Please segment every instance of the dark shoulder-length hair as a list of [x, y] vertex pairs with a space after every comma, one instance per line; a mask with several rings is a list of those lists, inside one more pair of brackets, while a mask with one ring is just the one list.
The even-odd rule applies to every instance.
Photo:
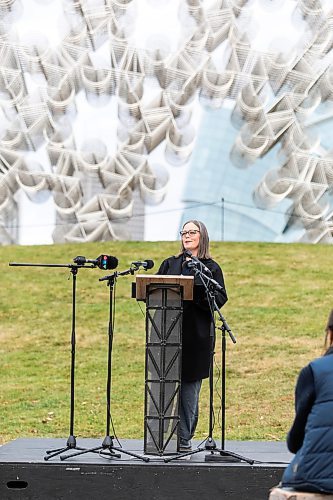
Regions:
[[327, 319], [327, 324], [325, 330], [326, 333], [325, 338], [324, 349], [326, 350], [331, 347], [332, 347], [332, 342], [331, 344], [333, 329], [333, 309], [332, 309], [329, 314], [328, 321]]
[[332, 339], [331, 334], [332, 336], [332, 328], [328, 328], [324, 331], [326, 332], [325, 337], [323, 352], [324, 355], [332, 346], [331, 339]]
[[[197, 257], [203, 259], [207, 259], [211, 258], [211, 256], [209, 246], [209, 237], [207, 229], [204, 223], [200, 221], [196, 220], [188, 220], [183, 224], [182, 229], [183, 229], [186, 224], [191, 223], [192, 223], [199, 228], [200, 234], [198, 253]], [[180, 253], [177, 255], [181, 255], [184, 251], [185, 250], [182, 239], [181, 240], [181, 244]]]

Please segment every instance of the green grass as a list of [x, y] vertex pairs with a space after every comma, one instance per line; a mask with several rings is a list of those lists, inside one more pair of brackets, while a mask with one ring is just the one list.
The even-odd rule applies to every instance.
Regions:
[[[283, 440], [293, 418], [293, 394], [297, 373], [304, 364], [322, 353], [325, 322], [333, 303], [330, 287], [332, 247], [295, 244], [233, 243], [212, 242], [212, 254], [223, 268], [229, 299], [222, 311], [238, 341], [234, 345], [227, 336], [227, 360], [226, 439]], [[0, 443], [24, 436], [68, 437], [69, 427], [69, 398], [72, 296], [72, 277], [69, 268], [9, 267], [7, 262], [55, 263], [69, 264], [77, 254], [93, 258], [103, 252], [118, 256], [120, 270], [127, 269], [132, 260], [154, 259], [156, 272], [161, 259], [178, 252], [178, 243], [121, 242], [91, 244], [18, 247], [14, 246], [0, 247], [1, 288], [0, 293]], [[105, 435], [105, 392], [107, 361], [109, 290], [106, 283], [97, 281], [106, 273], [98, 269], [84, 269], [79, 271], [77, 279], [75, 431], [76, 436], [100, 437]], [[141, 438], [143, 434], [144, 350], [145, 334], [144, 305], [131, 298], [131, 276], [118, 277], [116, 289], [116, 318], [112, 362], [112, 415], [117, 436], [127, 438]], [[201, 413], [196, 438], [205, 438], [208, 428], [208, 384], [205, 380], [201, 396]], [[216, 367], [215, 422], [214, 436], [219, 440], [218, 403], [221, 382]], [[219, 329], [215, 361], [218, 368], [221, 359], [220, 334]]]

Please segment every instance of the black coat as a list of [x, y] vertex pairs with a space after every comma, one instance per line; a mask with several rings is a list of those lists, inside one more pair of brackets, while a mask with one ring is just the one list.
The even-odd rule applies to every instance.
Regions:
[[[194, 286], [194, 294], [193, 301], [183, 301], [183, 308], [182, 335], [182, 380], [187, 381], [194, 381], [209, 377], [211, 347], [215, 342], [212, 316], [207, 297], [206, 289], [201, 282], [200, 278], [195, 277]], [[163, 275], [194, 275], [193, 270], [187, 267], [183, 255], [177, 257], [173, 256], [163, 261], [157, 273]], [[213, 259], [200, 259], [203, 263], [212, 273], [212, 278], [222, 286], [223, 290], [216, 293], [215, 300], [219, 308], [223, 306], [227, 300], [227, 294], [225, 290], [223, 275], [221, 268]]]
[[282, 479], [282, 486], [304, 491], [333, 493], [333, 487], [333, 367], [333, 351], [331, 347], [324, 356], [313, 361], [300, 372], [296, 387], [296, 413], [294, 423], [288, 436], [288, 446], [291, 452], [296, 452], [295, 456], [284, 472]]

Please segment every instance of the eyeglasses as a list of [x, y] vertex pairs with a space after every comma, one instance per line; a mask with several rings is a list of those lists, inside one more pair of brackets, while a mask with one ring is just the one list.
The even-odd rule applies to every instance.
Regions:
[[187, 231], [180, 231], [180, 236], [183, 237], [187, 235], [191, 236], [195, 236], [198, 232], [199, 233], [201, 232], [198, 230], [189, 230]]

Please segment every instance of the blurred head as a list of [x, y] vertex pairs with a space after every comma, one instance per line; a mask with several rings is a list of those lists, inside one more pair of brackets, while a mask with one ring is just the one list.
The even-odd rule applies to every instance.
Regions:
[[326, 334], [325, 343], [325, 347], [328, 348], [333, 345], [333, 309], [332, 309], [329, 315], [326, 327]]
[[181, 235], [181, 252], [188, 250], [195, 256], [199, 258], [210, 258], [209, 243], [209, 238], [206, 226], [201, 222], [197, 220], [190, 220], [185, 222], [180, 233]]

